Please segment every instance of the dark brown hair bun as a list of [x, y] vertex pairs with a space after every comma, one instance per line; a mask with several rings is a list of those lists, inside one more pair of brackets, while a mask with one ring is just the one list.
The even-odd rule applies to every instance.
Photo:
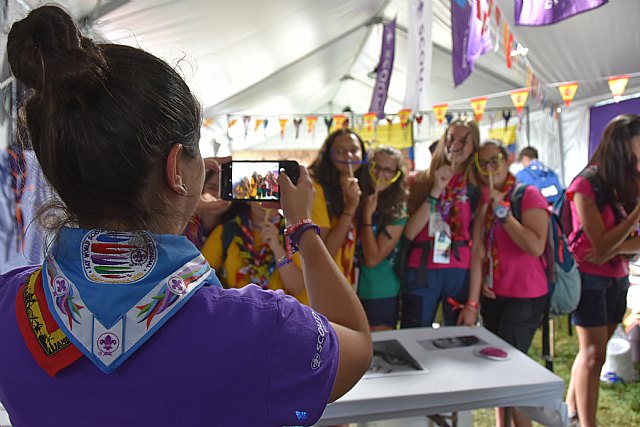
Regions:
[[9, 63], [15, 77], [26, 85], [32, 88], [42, 96], [74, 97], [98, 84], [103, 80], [106, 69], [106, 63], [100, 49], [90, 40], [82, 36], [78, 28], [68, 14], [57, 6], [44, 6], [30, 12], [26, 18], [13, 24], [8, 36], [7, 50]]

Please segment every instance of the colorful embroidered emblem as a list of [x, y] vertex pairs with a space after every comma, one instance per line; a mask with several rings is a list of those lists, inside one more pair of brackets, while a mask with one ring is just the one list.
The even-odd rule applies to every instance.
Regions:
[[101, 230], [92, 230], [85, 235], [81, 245], [84, 273], [89, 280], [100, 283], [132, 283], [141, 280], [152, 271], [157, 261], [158, 254], [155, 242], [149, 234], [145, 232], [136, 233], [105, 231]]
[[118, 350], [120, 343], [119, 339], [114, 333], [107, 332], [99, 336], [96, 342], [96, 345], [98, 349], [98, 355], [103, 356], [112, 356], [114, 352]]
[[80, 358], [82, 354], [72, 343], [59, 327], [48, 309], [43, 290], [41, 268], [32, 274], [18, 292], [16, 302], [16, 315], [20, 331], [29, 350], [38, 364], [52, 377], [59, 371], [68, 366]]

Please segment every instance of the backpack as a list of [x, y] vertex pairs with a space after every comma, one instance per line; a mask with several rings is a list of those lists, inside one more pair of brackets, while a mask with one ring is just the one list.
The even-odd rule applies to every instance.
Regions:
[[[546, 262], [546, 273], [549, 290], [549, 315], [553, 317], [573, 312], [579, 303], [581, 294], [581, 277], [574, 256], [570, 251], [567, 236], [568, 232], [562, 225], [561, 218], [556, 210], [550, 210], [550, 216], [546, 247], [542, 256]], [[522, 212], [521, 207], [524, 194], [527, 184], [518, 184], [513, 191], [511, 201], [511, 208], [513, 216], [521, 222]], [[556, 203], [561, 209], [569, 210], [568, 203], [564, 203], [566, 196], [563, 191]]]
[[562, 193], [564, 188], [557, 174], [547, 166], [537, 161], [535, 161], [518, 173], [516, 177], [518, 181], [524, 184], [532, 185], [538, 188], [543, 196], [546, 198], [548, 203], [552, 204], [562, 197]]

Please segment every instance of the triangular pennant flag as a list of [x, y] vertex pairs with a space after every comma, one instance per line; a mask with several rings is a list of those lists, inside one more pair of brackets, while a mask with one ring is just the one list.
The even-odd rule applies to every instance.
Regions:
[[398, 115], [400, 119], [401, 128], [405, 128], [407, 125], [409, 121], [411, 114], [412, 110], [410, 109], [401, 109], [398, 113]]
[[369, 112], [364, 115], [364, 119], [367, 126], [368, 133], [369, 132], [371, 132], [373, 127], [374, 122], [377, 116], [375, 112]]
[[263, 124], [264, 120], [265, 119], [256, 119], [255, 122], [254, 132], [256, 132], [261, 125]]
[[572, 82], [570, 83], [563, 84], [558, 87], [562, 98], [566, 106], [569, 107], [574, 97], [578, 87], [578, 82]]
[[293, 121], [295, 128], [295, 138], [298, 139], [299, 137], [299, 129], [302, 122], [302, 119], [298, 118], [295, 118]]
[[228, 129], [234, 126], [238, 120], [236, 119], [232, 119], [228, 121]]
[[509, 30], [506, 20], [503, 25], [504, 38], [503, 41], [504, 43], [505, 57], [507, 68], [512, 69], [512, 61], [511, 52], [513, 45], [513, 40], [514, 40], [513, 36]]
[[333, 116], [334, 120], [335, 129], [340, 129], [343, 127], [346, 117], [346, 116], [342, 114], [338, 114]]
[[317, 116], [308, 116], [306, 117], [307, 125], [307, 132], [309, 133], [313, 133], [317, 120]]
[[243, 116], [244, 132], [244, 138], [246, 139], [247, 137], [249, 125], [251, 118], [250, 116]]
[[618, 76], [612, 77], [608, 79], [609, 87], [613, 95], [615, 102], [619, 102], [624, 92], [629, 79], [629, 75], [622, 75]]
[[280, 131], [281, 137], [283, 140], [284, 136], [284, 133], [288, 119], [286, 118], [280, 118], [279, 121], [280, 127]]
[[483, 116], [484, 111], [487, 103], [487, 97], [479, 97], [470, 100], [476, 122], [480, 122]]
[[332, 116], [325, 116], [324, 121], [327, 128], [327, 132], [330, 132], [331, 127], [333, 123], [333, 119], [334, 120]]
[[263, 126], [263, 132], [266, 133], [266, 130], [268, 126], [269, 121], [268, 119], [264, 119]]
[[436, 118], [439, 124], [442, 124], [446, 116], [447, 108], [448, 108], [448, 104], [441, 104], [437, 105], [432, 106], [435, 113], [436, 117]]
[[203, 121], [202, 126], [207, 128], [212, 126], [214, 122], [214, 119], [212, 118], [205, 118]]
[[511, 91], [511, 97], [512, 101], [518, 113], [521, 113], [527, 100], [529, 89], [519, 89], [521, 90]]

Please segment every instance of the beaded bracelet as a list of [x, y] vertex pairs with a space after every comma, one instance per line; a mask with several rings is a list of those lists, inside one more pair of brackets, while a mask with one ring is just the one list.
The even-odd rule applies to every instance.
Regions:
[[310, 222], [303, 224], [296, 228], [293, 232], [289, 234], [289, 239], [292, 247], [294, 251], [298, 251], [298, 246], [299, 240], [303, 232], [313, 228], [318, 233], [316, 234], [320, 235], [320, 227], [315, 224]]

